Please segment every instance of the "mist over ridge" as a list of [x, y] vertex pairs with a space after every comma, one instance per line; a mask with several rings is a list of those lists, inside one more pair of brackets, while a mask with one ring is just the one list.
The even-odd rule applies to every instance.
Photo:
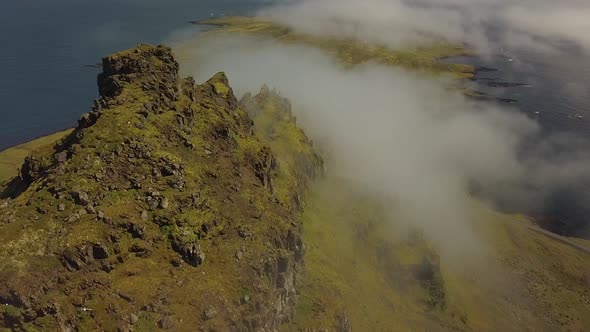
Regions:
[[[399, 201], [398, 218], [420, 226], [446, 250], [465, 253], [477, 247], [478, 240], [469, 229], [473, 218], [468, 207], [473, 187], [482, 188], [491, 202], [499, 202], [518, 212], [542, 210], [552, 193], [589, 177], [585, 167], [589, 159], [587, 143], [565, 136], [543, 137], [537, 123], [511, 108], [496, 104], [476, 103], [448, 90], [449, 81], [424, 77], [410, 71], [368, 63], [351, 69], [345, 69], [328, 56], [311, 47], [284, 45], [262, 37], [228, 37], [217, 35], [213, 38], [204, 38], [185, 58], [192, 59], [183, 64], [188, 74], [203, 78], [217, 71], [225, 71], [239, 95], [257, 91], [265, 84], [278, 91], [293, 103], [293, 109], [303, 127], [323, 149], [330, 151], [331, 171]], [[348, 38], [400, 48], [418, 46], [441, 40], [468, 44], [481, 54], [491, 54], [507, 47], [517, 46], [543, 52], [554, 52], [560, 41], [570, 43], [585, 49], [588, 41], [572, 31], [584, 26], [584, 20], [572, 20], [565, 26], [549, 24], [542, 30], [528, 24], [552, 12], [551, 19], [558, 21], [571, 10], [582, 12], [589, 7], [584, 2], [568, 1], [555, 12], [549, 2], [536, 2], [534, 11], [521, 11], [530, 1], [467, 1], [421, 2], [373, 0], [364, 2], [344, 0], [304, 1], [272, 2], [258, 13], [302, 33], [329, 38]], [[489, 35], [489, 26], [492, 22], [501, 26], [493, 37]], [[559, 158], [553, 153], [560, 149]], [[577, 145], [565, 143], [579, 141]]]
[[443, 38], [454, 43], [467, 43], [481, 54], [494, 54], [505, 48], [526, 48], [541, 52], [556, 52], [562, 43], [572, 44], [588, 51], [590, 50], [590, 39], [585, 32], [589, 27], [590, 5], [587, 1], [571, 0], [556, 2], [545, 0], [422, 0], [418, 1], [398, 0], [370, 0], [366, 1], [346, 0], [300, 0], [298, 1], [277, 1], [260, 10], [260, 15], [268, 16], [297, 30], [317, 35], [346, 36], [387, 44], [393, 47], [401, 47], [439, 38]]

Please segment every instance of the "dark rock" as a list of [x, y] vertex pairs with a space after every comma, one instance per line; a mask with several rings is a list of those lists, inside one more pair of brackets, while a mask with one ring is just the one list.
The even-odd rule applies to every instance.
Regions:
[[337, 315], [337, 327], [336, 331], [339, 332], [351, 332], [352, 330], [352, 326], [349, 319], [347, 314], [344, 312]]
[[120, 291], [118, 291], [118, 295], [123, 299], [128, 302], [133, 303], [134, 301], [131, 295], [128, 294], [124, 292]]
[[63, 151], [55, 155], [55, 161], [56, 159], [58, 163], [65, 163], [68, 159], [68, 153], [67, 151]]
[[145, 239], [145, 225], [140, 225], [135, 223], [131, 223], [128, 228], [129, 233], [131, 233], [134, 238], [138, 238]]
[[280, 257], [278, 260], [277, 264], [278, 270], [279, 273], [283, 273], [287, 272], [289, 263], [289, 259], [286, 257]]
[[62, 253], [62, 260], [66, 268], [71, 271], [79, 270], [85, 263], [84, 262], [80, 256], [80, 253], [75, 249], [68, 249]]
[[161, 193], [159, 191], [148, 189], [147, 194], [149, 196], [156, 198], [161, 196]]
[[76, 191], [72, 193], [73, 198], [74, 198], [76, 203], [80, 205], [88, 205], [90, 202], [88, 193], [87, 193], [83, 191]]
[[115, 269], [115, 265], [112, 263], [105, 261], [104, 260], [101, 264], [100, 269], [103, 271], [108, 273], [114, 270]]
[[160, 202], [156, 199], [150, 196], [147, 200], [149, 210], [152, 211], [156, 210], [160, 204]]
[[204, 263], [206, 255], [201, 249], [199, 245], [190, 241], [187, 243], [181, 239], [176, 239], [173, 243], [173, 247], [177, 252], [181, 254], [182, 258], [188, 263], [193, 266], [198, 266]]
[[77, 128], [78, 130], [90, 127], [96, 123], [101, 114], [100, 112], [93, 111], [82, 115], [78, 121], [78, 126]]
[[245, 239], [251, 236], [252, 235], [250, 231], [248, 229], [241, 227], [238, 230], [238, 235], [243, 238]]
[[147, 245], [139, 243], [135, 243], [129, 248], [129, 252], [137, 253], [141, 253], [147, 251], [148, 251]]
[[175, 257], [171, 259], [170, 262], [174, 267], [181, 267], [183, 262], [183, 260], [179, 257]]
[[279, 273], [277, 277], [277, 288], [285, 288], [287, 284], [287, 277], [288, 277], [286, 273]]
[[74, 214], [69, 216], [67, 220], [68, 223], [72, 223], [76, 222], [80, 220], [80, 215], [77, 213]]
[[487, 67], [483, 66], [477, 66], [475, 69], [476, 72], [494, 72], [499, 70], [496, 68]]
[[170, 329], [174, 327], [175, 325], [174, 321], [171, 316], [166, 316], [159, 320], [158, 325], [161, 329]]
[[44, 164], [44, 160], [40, 159], [33, 155], [26, 157], [20, 171], [20, 178], [25, 186], [26, 187], [33, 182], [43, 176], [45, 172]]
[[91, 205], [90, 204], [86, 206], [85, 211], [89, 214], [95, 214], [96, 212], [95, 208]]
[[208, 306], [203, 312], [202, 316], [204, 320], [209, 320], [217, 316], [218, 312], [215, 306]]
[[116, 232], [112, 232], [109, 236], [110, 241], [114, 243], [118, 243], [121, 239], [121, 235], [120, 234]]
[[103, 244], [94, 244], [92, 250], [92, 254], [94, 259], [105, 259], [109, 257], [109, 252], [108, 247], [107, 247]]
[[250, 296], [248, 295], [244, 295], [240, 300], [241, 303], [244, 304], [248, 303], [250, 300]]
[[492, 87], [503, 87], [508, 88], [512, 87], [529, 86], [525, 83], [507, 82], [494, 81], [490, 81], [486, 83], [487, 86]]

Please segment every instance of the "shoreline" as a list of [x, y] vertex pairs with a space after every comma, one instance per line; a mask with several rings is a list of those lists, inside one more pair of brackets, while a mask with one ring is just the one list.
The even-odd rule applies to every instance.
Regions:
[[27, 141], [20, 144], [9, 147], [0, 151], [0, 184], [2, 184], [14, 177], [18, 175], [18, 171], [24, 160], [33, 151], [54, 144], [61, 139], [72, 133], [73, 128], [62, 130]]
[[75, 128], [75, 123], [71, 126], [65, 127], [61, 127], [54, 130], [40, 131], [43, 133], [33, 135], [31, 138], [26, 138], [11, 144], [5, 147], [0, 147], [0, 154], [6, 151], [11, 149], [18, 148], [19, 146], [27, 144], [43, 138], [63, 132], [70, 131]]

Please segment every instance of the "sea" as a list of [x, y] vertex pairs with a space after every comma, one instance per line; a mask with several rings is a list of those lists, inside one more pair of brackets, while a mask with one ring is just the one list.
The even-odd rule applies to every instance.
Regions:
[[471, 87], [490, 96], [499, 98], [505, 105], [525, 114], [537, 121], [546, 133], [558, 133], [567, 132], [582, 138], [590, 138], [590, 69], [590, 58], [586, 52], [571, 46], [553, 50], [549, 52], [534, 51], [523, 49], [498, 49], [496, 53], [478, 57], [468, 56], [445, 59], [446, 62], [461, 63], [473, 65], [478, 69], [475, 80]]
[[[476, 77], [466, 86], [487, 96], [486, 100], [501, 103], [508, 111], [522, 113], [537, 123], [541, 129], [539, 133], [522, 147], [519, 158], [525, 159], [532, 154], [537, 158], [539, 151], [543, 151], [543, 160], [557, 163], [564, 160], [574, 160], [590, 153], [590, 72], [590, 58], [587, 53], [573, 45], [563, 45], [550, 51], [533, 51], [529, 49], [499, 49], [492, 53], [484, 56], [466, 56], [445, 59], [446, 62], [470, 64], [477, 68]], [[541, 227], [562, 235], [590, 238], [590, 183], [589, 172], [584, 172], [585, 176], [578, 176], [574, 182], [566, 182], [557, 186], [548, 179], [540, 178], [526, 185], [534, 188], [535, 192], [545, 192], [539, 202], [527, 202], [527, 207], [516, 201], [507, 201], [502, 197], [492, 197], [498, 204], [509, 212], [525, 213]], [[554, 173], [569, 172], [565, 169], [553, 169]]]
[[253, 14], [262, 1], [258, 0], [105, 0], [98, 1], [84, 0], [19, 0], [15, 1], [3, 1], [0, 5], [0, 150], [64, 129], [73, 127], [80, 115], [89, 111], [93, 100], [98, 94], [96, 79], [99, 69], [95, 67], [102, 57], [119, 50], [130, 48], [140, 43], [158, 44], [176, 39], [199, 28], [188, 22], [213, 16], [247, 14]]

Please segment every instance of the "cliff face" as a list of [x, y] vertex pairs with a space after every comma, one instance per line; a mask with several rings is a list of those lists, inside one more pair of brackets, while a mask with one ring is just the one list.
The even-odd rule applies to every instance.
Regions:
[[[199, 86], [192, 78], [178, 78], [178, 65], [168, 47], [141, 46], [103, 59], [103, 72], [98, 79], [100, 95], [91, 112], [82, 116], [75, 131], [53, 147], [38, 151], [27, 157], [19, 175], [3, 188], [0, 203], [0, 301], [0, 326], [21, 330], [149, 330], [157, 328], [183, 330], [274, 330], [292, 317], [297, 300], [296, 289], [301, 279], [304, 246], [301, 239], [301, 196], [308, 183], [323, 173], [323, 163], [284, 107], [266, 108], [267, 112], [276, 112], [276, 121], [261, 126], [282, 125], [294, 129], [286, 135], [264, 136], [254, 134], [254, 123], [238, 102], [224, 74], [220, 73]], [[247, 106], [252, 115], [263, 105], [263, 100], [278, 97], [267, 91]], [[297, 150], [280, 147], [292, 140], [297, 142]]]

